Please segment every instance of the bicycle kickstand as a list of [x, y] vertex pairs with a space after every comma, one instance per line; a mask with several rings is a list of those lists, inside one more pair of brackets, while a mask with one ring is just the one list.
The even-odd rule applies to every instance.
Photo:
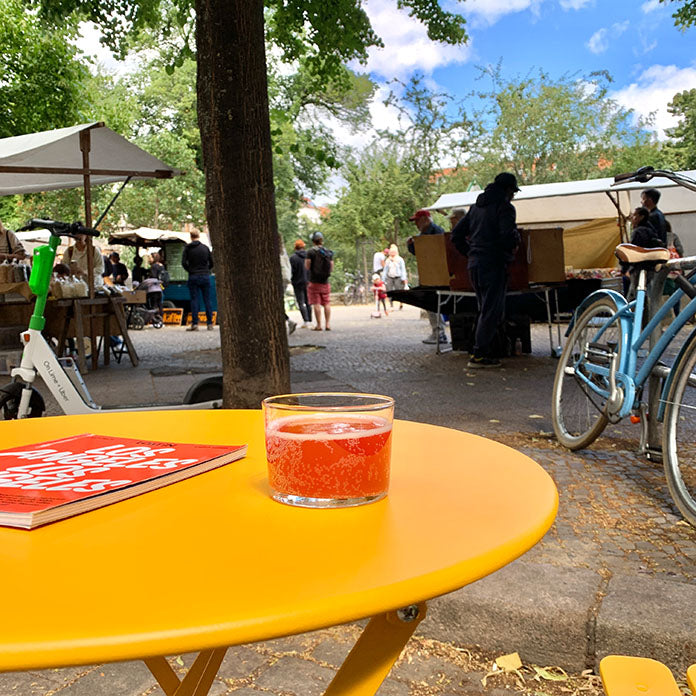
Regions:
[[650, 445], [650, 414], [648, 410], [648, 404], [641, 402], [639, 406], [640, 418], [640, 437], [638, 454], [644, 456], [651, 461], [662, 462], [662, 453], [661, 448], [657, 448]]

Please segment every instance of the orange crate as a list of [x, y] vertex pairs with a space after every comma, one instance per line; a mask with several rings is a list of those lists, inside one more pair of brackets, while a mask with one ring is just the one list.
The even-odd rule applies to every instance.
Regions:
[[[198, 313], [198, 323], [203, 324], [207, 324], [207, 319], [205, 311]], [[217, 319], [217, 312], [213, 310], [212, 315], [212, 323], [216, 325]], [[192, 320], [192, 314], [189, 312], [186, 316], [186, 320], [187, 324], [190, 324]]]
[[183, 308], [163, 308], [163, 323], [167, 325], [181, 325], [183, 317]]

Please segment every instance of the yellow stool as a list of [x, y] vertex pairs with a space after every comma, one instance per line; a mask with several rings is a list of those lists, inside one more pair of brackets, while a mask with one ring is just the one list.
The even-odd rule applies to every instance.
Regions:
[[687, 673], [687, 681], [692, 694], [696, 694], [696, 664], [693, 664], [688, 668]]
[[[683, 696], [669, 668], [660, 662], [649, 658], [612, 655], [600, 660], [600, 673], [606, 695], [611, 696]], [[696, 665], [690, 668], [690, 678], [696, 681]]]

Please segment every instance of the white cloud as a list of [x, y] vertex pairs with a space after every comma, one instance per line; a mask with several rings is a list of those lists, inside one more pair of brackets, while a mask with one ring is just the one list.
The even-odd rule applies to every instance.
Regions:
[[615, 23], [609, 28], [604, 27], [596, 31], [590, 38], [587, 43], [587, 47], [592, 53], [599, 54], [604, 52], [608, 49], [610, 37], [615, 40], [628, 29], [630, 23], [628, 19], [623, 22]]
[[[472, 15], [477, 19], [481, 20], [487, 24], [493, 24], [504, 15], [521, 12], [525, 10], [530, 9], [534, 14], [538, 14], [541, 5], [544, 0], [466, 0], [465, 13], [467, 17]], [[576, 2], [579, 0], [570, 0]]]
[[369, 48], [367, 67], [360, 66], [359, 69], [375, 73], [389, 79], [396, 77], [406, 79], [415, 72], [420, 71], [427, 74], [440, 67], [465, 62], [470, 54], [470, 46], [455, 46], [436, 43], [428, 38], [426, 28], [422, 23], [396, 8], [396, 4], [388, 0], [369, 0], [364, 7], [376, 33], [383, 40], [384, 48]]
[[648, 0], [641, 5], [641, 10], [645, 15], [659, 9], [660, 5], [660, 0]]
[[608, 47], [607, 28], [601, 28], [592, 35], [587, 43], [587, 48], [593, 53], [598, 54], [607, 50]]
[[102, 35], [98, 27], [94, 24], [90, 22], [82, 22], [79, 26], [79, 31], [80, 37], [76, 43], [77, 48], [81, 50], [85, 55], [91, 57], [107, 72], [120, 75], [126, 73], [135, 71], [140, 61], [134, 57], [127, 58], [123, 61], [117, 60], [111, 51], [99, 42]]
[[673, 127], [677, 124], [677, 119], [667, 112], [667, 104], [672, 101], [675, 94], [682, 91], [696, 88], [696, 67], [679, 68], [675, 65], [654, 65], [642, 72], [637, 81], [611, 95], [613, 99], [626, 108], [632, 108], [639, 116], [647, 117], [655, 111], [655, 121], [654, 125], [660, 138], [665, 138], [665, 129]]
[[565, 11], [570, 9], [575, 10], [579, 10], [594, 1], [592, 0], [560, 0], [560, 5]]

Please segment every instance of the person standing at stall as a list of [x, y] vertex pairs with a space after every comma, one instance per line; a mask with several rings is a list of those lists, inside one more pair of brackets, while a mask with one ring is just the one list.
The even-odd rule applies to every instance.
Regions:
[[[87, 235], [80, 234], [75, 236], [75, 243], [67, 248], [62, 257], [62, 263], [69, 267], [71, 274], [79, 278], [88, 279], [88, 252]], [[99, 246], [92, 244], [93, 274], [94, 287], [98, 289], [104, 287], [104, 258]]]
[[[433, 222], [429, 210], [422, 209], [417, 211], [408, 220], [414, 223], [419, 231], [419, 236], [424, 235], [444, 234], [444, 229]], [[426, 344], [447, 343], [447, 338], [444, 329], [440, 324], [440, 319], [437, 313], [428, 311], [428, 317], [431, 328], [431, 334], [422, 342]], [[407, 238], [407, 248], [410, 253], [414, 255], [416, 254], [413, 237]]]
[[652, 188], [642, 191], [641, 196], [641, 205], [646, 208], [649, 214], [649, 222], [653, 227], [657, 233], [662, 243], [662, 247], [667, 245], [667, 237], [666, 220], [664, 215], [657, 205], [662, 194], [656, 189]]
[[14, 232], [5, 228], [0, 222], [0, 260], [22, 260], [26, 258], [26, 251]]
[[188, 283], [191, 299], [191, 305], [192, 325], [185, 330], [190, 331], [198, 331], [198, 325], [199, 291], [202, 296], [206, 314], [208, 331], [214, 330], [212, 315], [211, 286], [210, 277], [213, 266], [212, 254], [208, 246], [200, 242], [200, 233], [193, 229], [190, 234], [191, 241], [184, 249], [182, 257], [182, 265], [189, 275]]
[[476, 295], [479, 312], [476, 326], [473, 352], [468, 363], [469, 368], [494, 368], [502, 366], [500, 360], [493, 353], [493, 343], [504, 316], [507, 281], [507, 265], [513, 260], [515, 251], [520, 244], [520, 236], [516, 226], [516, 212], [512, 202], [515, 194], [519, 189], [515, 175], [504, 172], [497, 175], [492, 183], [487, 185], [467, 214], [454, 228], [451, 239], [455, 247], [462, 254], [468, 256], [468, 270]]

